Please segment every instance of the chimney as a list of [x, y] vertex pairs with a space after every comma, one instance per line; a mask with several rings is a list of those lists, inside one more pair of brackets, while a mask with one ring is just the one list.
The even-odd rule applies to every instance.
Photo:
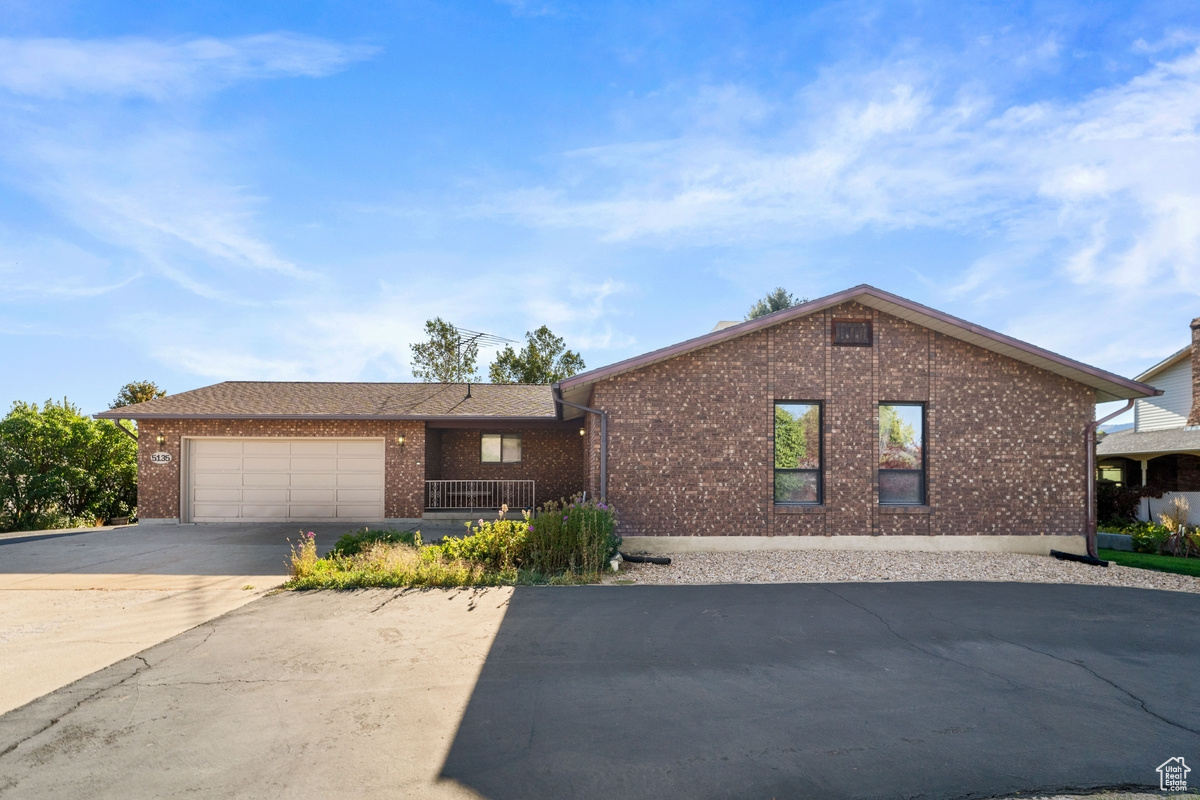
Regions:
[[1200, 426], [1200, 318], [1196, 318], [1191, 322], [1192, 340], [1191, 362], [1192, 368], [1192, 403], [1187, 423], [1187, 427]]

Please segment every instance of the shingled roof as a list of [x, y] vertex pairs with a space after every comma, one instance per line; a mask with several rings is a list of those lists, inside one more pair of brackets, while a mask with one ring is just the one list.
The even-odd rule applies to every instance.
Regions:
[[412, 383], [286, 382], [251, 382], [231, 381], [200, 388], [97, 414], [97, 418], [114, 419], [359, 419], [474, 419], [551, 420], [556, 418], [555, 404], [550, 385], [472, 384], [467, 398], [467, 384]]

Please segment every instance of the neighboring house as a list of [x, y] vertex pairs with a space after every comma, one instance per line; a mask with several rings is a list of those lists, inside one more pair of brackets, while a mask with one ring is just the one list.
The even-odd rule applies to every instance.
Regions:
[[860, 286], [564, 380], [553, 386], [456, 385], [422, 384], [224, 383], [97, 415], [139, 420], [139, 513], [143, 521], [311, 519], [418, 521], [429, 512], [465, 507], [527, 506], [531, 487], [538, 502], [585, 490], [616, 505], [627, 546], [658, 550], [835, 547], [878, 549], [974, 549], [1045, 553], [1052, 548], [1082, 552], [1087, 521], [1087, 434], [1096, 402], [1153, 396], [1153, 387], [1104, 372], [868, 286]]
[[1129, 487], [1153, 486], [1165, 492], [1161, 499], [1142, 498], [1140, 519], [1149, 520], [1179, 495], [1187, 497], [1191, 507], [1191, 523], [1200, 525], [1200, 393], [1195, 389], [1200, 378], [1200, 317], [1191, 323], [1192, 343], [1138, 376], [1137, 381], [1152, 384], [1162, 390], [1161, 396], [1137, 399], [1134, 409], [1135, 420], [1132, 428], [1107, 434], [1097, 446], [1098, 477]]

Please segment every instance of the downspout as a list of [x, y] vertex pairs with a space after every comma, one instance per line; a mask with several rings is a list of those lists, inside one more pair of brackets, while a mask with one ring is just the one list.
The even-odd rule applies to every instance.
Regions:
[[1085, 532], [1086, 538], [1087, 555], [1093, 559], [1097, 558], [1097, 516], [1095, 491], [1096, 447], [1095, 434], [1098, 426], [1133, 408], [1136, 399], [1129, 399], [1124, 407], [1100, 419], [1090, 422], [1085, 429], [1085, 440], [1087, 471], [1087, 527]]
[[112, 419], [114, 426], [130, 437], [133, 441], [138, 442], [138, 436], [133, 433], [120, 424], [120, 419]]
[[602, 502], [607, 500], [607, 452], [608, 448], [607, 429], [607, 413], [601, 410], [567, 401], [562, 396], [560, 387], [555, 383], [553, 390], [556, 403], [578, 409], [599, 416], [601, 427], [600, 465], [600, 486], [599, 495]]

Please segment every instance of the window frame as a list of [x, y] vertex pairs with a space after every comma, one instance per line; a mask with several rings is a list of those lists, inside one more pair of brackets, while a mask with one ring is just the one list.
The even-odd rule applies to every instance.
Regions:
[[[836, 318], [831, 321], [830, 332], [830, 340], [832, 346], [843, 347], [873, 347], [873, 320], [870, 318]], [[867, 331], [867, 342], [842, 342], [838, 341], [837, 332], [838, 326], [843, 323], [865, 324]]]
[[[881, 401], [877, 403], [876, 421], [876, 497], [878, 505], [892, 507], [923, 507], [928, 505], [928, 425], [927, 418], [928, 414], [927, 401]], [[878, 463], [879, 432], [878, 427], [879, 409], [886, 406], [891, 407], [901, 406], [910, 407], [919, 407], [921, 411], [921, 466], [918, 470], [883, 468]], [[915, 472], [920, 474], [920, 496], [917, 502], [886, 501], [882, 497], [878, 474], [884, 472], [910, 473]]]
[[[480, 431], [480, 438], [479, 463], [484, 464], [494, 464], [498, 465], [509, 464], [522, 464], [524, 452], [521, 432], [508, 432]], [[483, 443], [486, 437], [500, 437], [500, 459], [493, 461], [484, 459], [484, 447]], [[504, 460], [504, 441], [505, 437], [517, 439], [521, 457], [515, 460]]]
[[[776, 507], [819, 507], [824, 505], [824, 400], [775, 399], [772, 405], [772, 457], [771, 462], [773, 466], [772, 483], [772, 500]], [[782, 468], [774, 467], [775, 458], [774, 411], [779, 405], [807, 405], [816, 407], [818, 415], [818, 465], [816, 469]], [[813, 501], [783, 501], [775, 500], [776, 478], [779, 472], [794, 473], [816, 473], [817, 481], [817, 499]]]

